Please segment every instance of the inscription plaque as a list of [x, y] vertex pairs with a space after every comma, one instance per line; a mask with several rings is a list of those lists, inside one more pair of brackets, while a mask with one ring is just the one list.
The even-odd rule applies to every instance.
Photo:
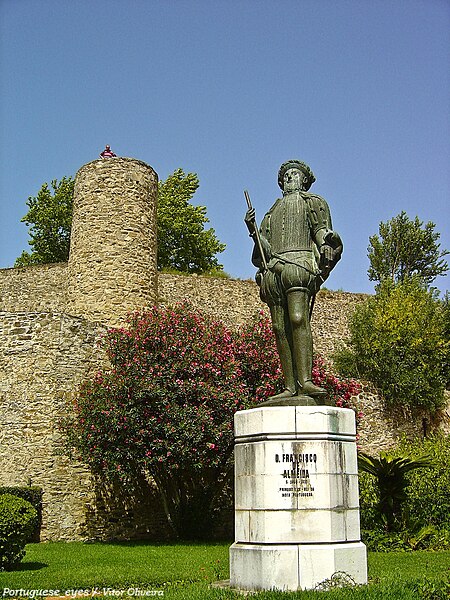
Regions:
[[278, 490], [282, 498], [291, 498], [312, 497], [315, 489], [311, 482], [310, 475], [310, 470], [309, 465], [317, 465], [317, 453], [301, 453], [299, 454], [275, 453], [274, 459], [276, 463], [288, 463], [280, 474], [283, 480], [284, 480]]

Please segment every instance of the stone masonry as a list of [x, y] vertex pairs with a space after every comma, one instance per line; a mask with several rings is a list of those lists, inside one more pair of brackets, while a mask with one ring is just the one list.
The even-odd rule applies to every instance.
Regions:
[[130, 310], [153, 304], [156, 299], [157, 282], [156, 269], [156, 205], [158, 177], [152, 168], [140, 161], [127, 158], [113, 158], [105, 160], [96, 160], [84, 166], [78, 171], [75, 182], [72, 233], [68, 271], [68, 313], [76, 315], [82, 315], [94, 321], [120, 322]]
[[98, 328], [81, 319], [55, 313], [26, 313], [0, 312], [0, 338], [2, 342], [2, 351], [0, 355], [0, 403], [1, 409], [0, 442], [1, 484], [6, 485], [39, 485], [44, 489], [41, 538], [65, 539], [79, 536], [84, 520], [84, 503], [90, 497], [91, 479], [89, 472], [81, 465], [57, 454], [60, 436], [56, 428], [57, 419], [62, 415], [68, 399], [84, 377], [99, 364], [96, 343], [98, 339]]
[[59, 313], [33, 312], [20, 313], [0, 312], [0, 457], [0, 485], [16, 486], [37, 485], [43, 489], [43, 519], [40, 540], [64, 540], [93, 538], [166, 536], [168, 532], [162, 509], [151, 486], [145, 481], [142, 486], [143, 498], [130, 497], [125, 490], [109, 490], [101, 485], [83, 464], [64, 455], [58, 421], [66, 414], [68, 401], [72, 399], [79, 384], [102, 366], [106, 366], [104, 354], [98, 344], [105, 328], [81, 318]]

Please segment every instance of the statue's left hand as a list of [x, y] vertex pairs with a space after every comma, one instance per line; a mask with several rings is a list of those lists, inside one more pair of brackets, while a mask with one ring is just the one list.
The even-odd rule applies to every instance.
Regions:
[[327, 242], [331, 241], [337, 245], [334, 247], [328, 243], [321, 246], [320, 251], [320, 255], [319, 268], [324, 278], [328, 277], [331, 271], [339, 260], [340, 260], [342, 252], [342, 243], [337, 233], [336, 235], [338, 239], [331, 240], [327, 239]]
[[331, 271], [334, 265], [333, 262], [334, 256], [334, 252], [331, 246], [325, 245], [320, 248], [320, 256], [319, 267], [321, 272], [323, 276], [327, 277]]
[[342, 254], [343, 246], [342, 241], [338, 233], [334, 231], [328, 231], [325, 236], [324, 239], [324, 244], [331, 247], [332, 248], [337, 252], [339, 252], [339, 254]]

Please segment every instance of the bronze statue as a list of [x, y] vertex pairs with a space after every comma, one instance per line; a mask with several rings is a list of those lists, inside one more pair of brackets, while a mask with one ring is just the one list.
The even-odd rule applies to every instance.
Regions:
[[264, 217], [259, 231], [255, 219], [255, 212], [246, 191], [248, 210], [245, 216], [245, 222], [255, 243], [251, 262], [258, 268], [256, 280], [260, 288], [260, 297], [269, 307], [284, 378], [284, 390], [264, 403], [271, 405], [313, 405], [326, 403], [326, 391], [312, 382], [313, 347], [310, 321], [315, 295], [341, 257], [343, 246], [340, 236], [332, 228], [331, 216], [327, 202], [320, 196], [307, 192], [316, 179], [309, 166], [299, 160], [290, 160], [281, 165], [278, 175], [278, 183], [283, 193], [282, 198], [277, 200]]

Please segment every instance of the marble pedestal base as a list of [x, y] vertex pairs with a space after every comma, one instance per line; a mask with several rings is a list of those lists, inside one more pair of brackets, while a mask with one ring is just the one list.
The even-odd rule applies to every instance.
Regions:
[[272, 407], [268, 406], [235, 413], [235, 542], [230, 549], [230, 587], [248, 590], [288, 590], [311, 589], [337, 572], [344, 572], [357, 583], [367, 583], [366, 548], [360, 541], [357, 463], [354, 414], [352, 410], [325, 406], [294, 406]]
[[343, 572], [350, 575], [355, 582], [361, 584], [367, 583], [366, 548], [362, 542], [350, 542], [343, 544], [308, 544], [300, 545], [288, 544], [284, 545], [252, 544], [234, 543], [230, 549], [230, 587], [248, 590], [269, 590], [274, 589], [292, 591], [303, 589], [312, 589], [319, 583], [331, 578], [334, 573]]

